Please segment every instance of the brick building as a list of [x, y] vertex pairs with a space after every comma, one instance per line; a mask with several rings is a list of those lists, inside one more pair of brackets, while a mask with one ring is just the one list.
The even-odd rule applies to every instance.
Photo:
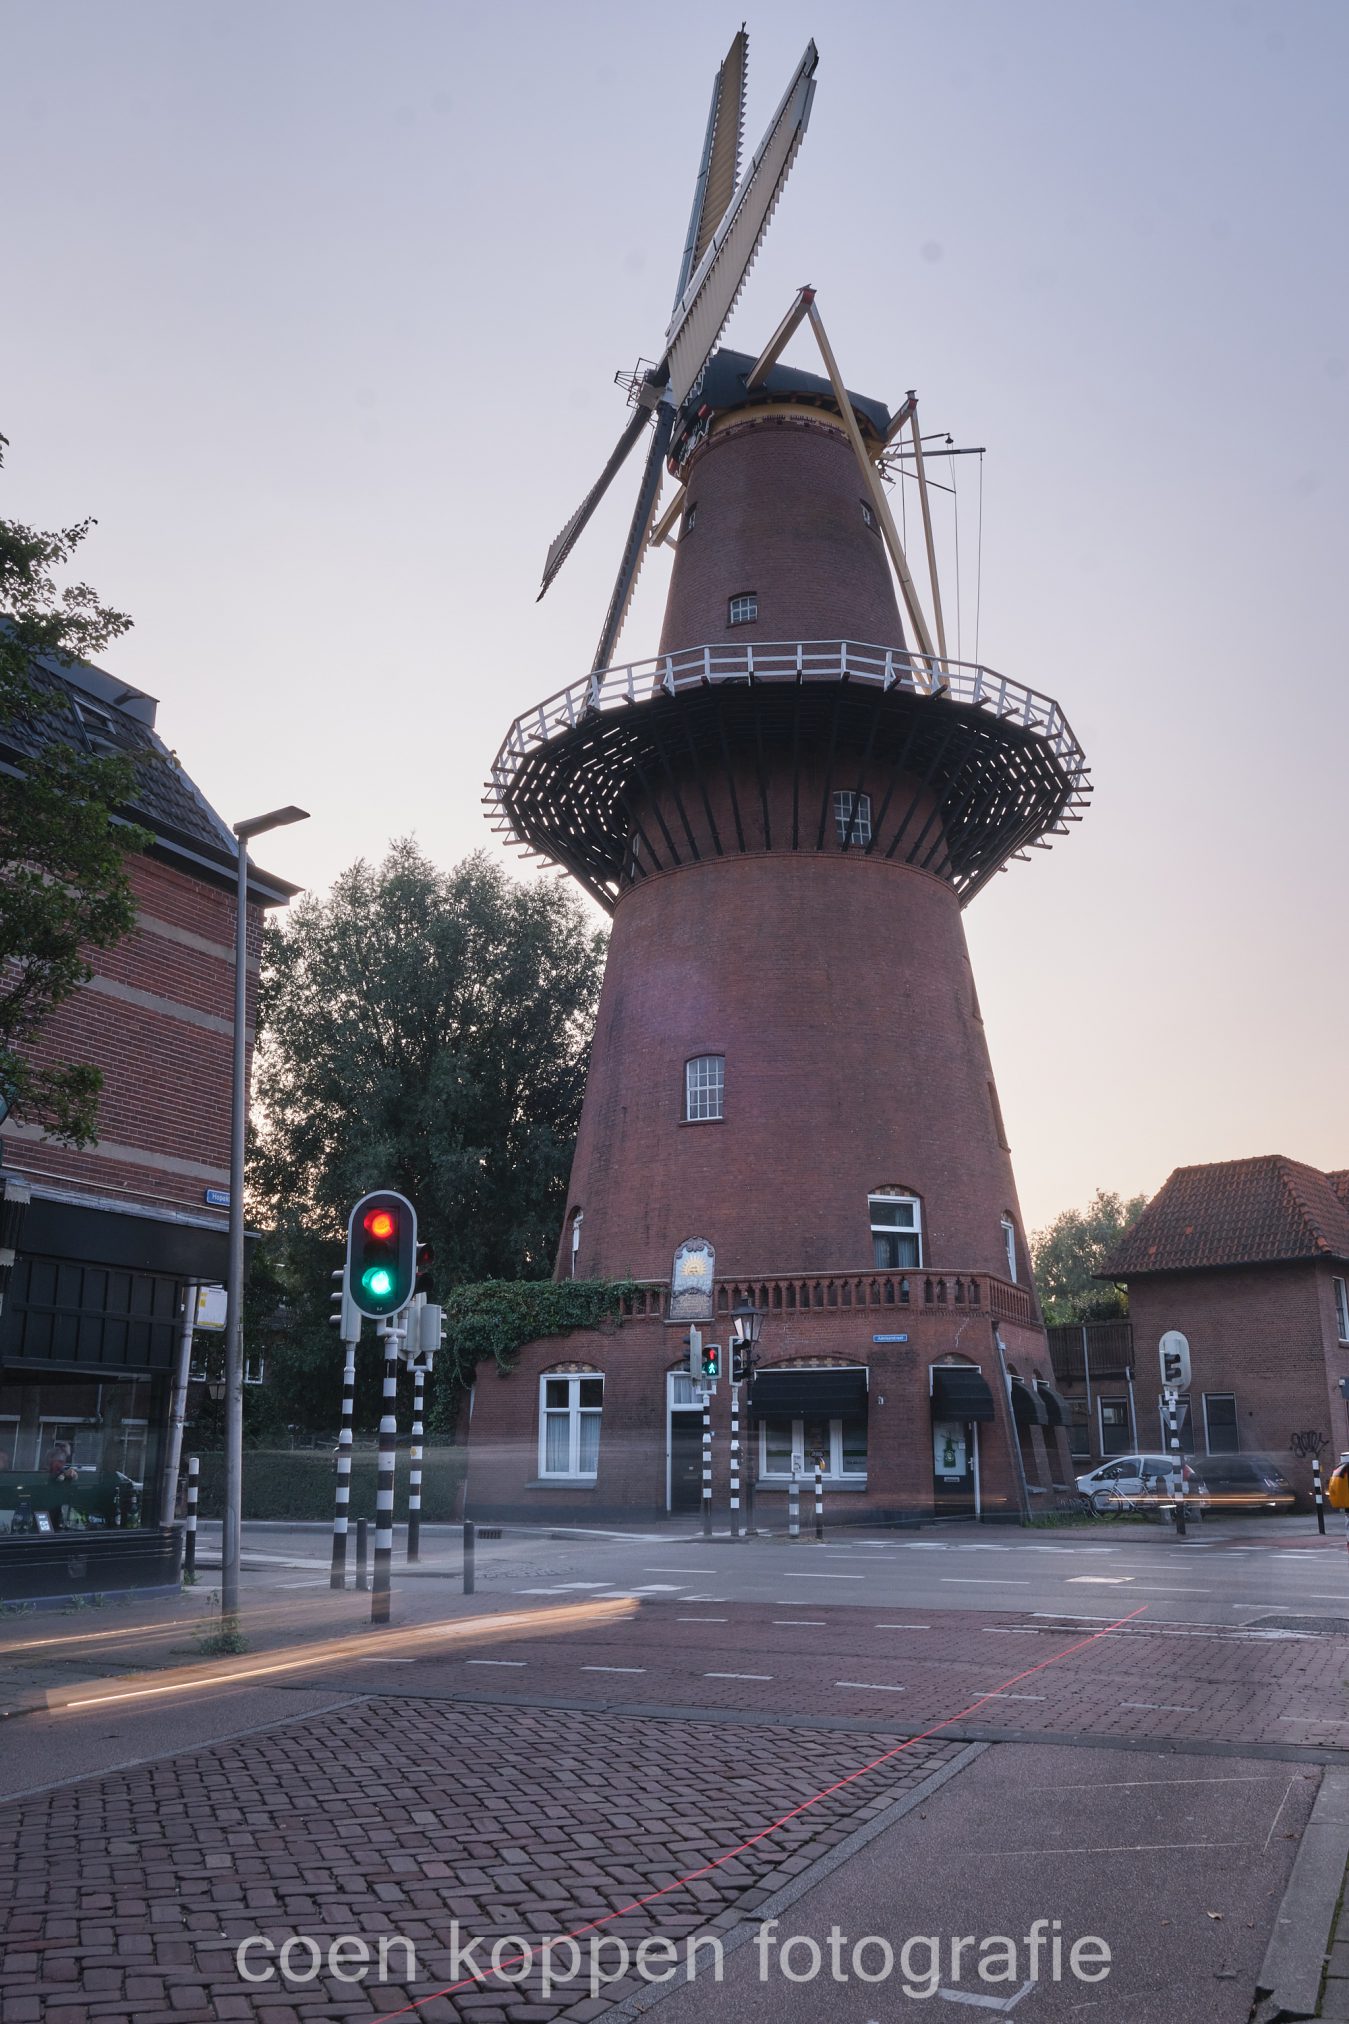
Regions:
[[[467, 1506], [472, 1514], [590, 1521], [699, 1508], [702, 1422], [685, 1348], [689, 1324], [727, 1345], [735, 1309], [749, 1303], [764, 1317], [741, 1454], [766, 1522], [782, 1524], [788, 1484], [822, 1455], [833, 1517], [1016, 1516], [1048, 1505], [1072, 1478], [962, 918], [962, 907], [1003, 864], [1082, 805], [1081, 756], [1056, 705], [988, 671], [927, 659], [908, 643], [878, 526], [830, 380], [775, 364], [748, 386], [752, 357], [716, 352], [674, 426], [669, 463], [686, 488], [659, 652], [652, 661], [596, 672], [513, 726], [494, 768], [490, 796], [507, 832], [566, 867], [614, 916], [556, 1274], [639, 1282], [619, 1324], [527, 1345], [510, 1376], [481, 1375], [474, 1394]], [[730, 1385], [714, 1399], [714, 1500], [723, 1518], [731, 1496]], [[847, 396], [872, 455], [895, 432], [879, 401]]]
[[1349, 1377], [1349, 1171], [1324, 1172], [1276, 1154], [1176, 1169], [1105, 1262], [1102, 1275], [1127, 1286], [1130, 1321], [1051, 1331], [1057, 1385], [1069, 1403], [1075, 1453], [1094, 1458], [1163, 1447], [1157, 1347], [1163, 1331], [1178, 1329], [1190, 1342], [1193, 1380], [1182, 1411], [1181, 1445], [1198, 1459], [1231, 1453], [1268, 1454], [1305, 1497], [1310, 1487], [1310, 1457], [1317, 1435], [1336, 1455], [1349, 1446], [1349, 1410], [1339, 1384]]
[[[113, 948], [92, 953], [94, 976], [46, 1020], [31, 1051], [39, 1062], [93, 1062], [104, 1074], [96, 1143], [77, 1150], [51, 1143], [33, 1126], [6, 1120], [1, 1137], [7, 1239], [18, 1250], [0, 1316], [0, 1598], [115, 1590], [174, 1580], [176, 1548], [162, 1475], [171, 1380], [183, 1348], [186, 1288], [225, 1277], [235, 922], [236, 841], [155, 733], [156, 701], [92, 667], [37, 662], [32, 675], [50, 703], [39, 727], [6, 727], [0, 763], [19, 775], [41, 739], [129, 755], [136, 764], [136, 791], [124, 814], [153, 835], [149, 849], [126, 860], [137, 909], [133, 932]], [[250, 879], [249, 941], [255, 973], [264, 908], [284, 903], [295, 888], [258, 871]], [[77, 1477], [61, 1481], [51, 1466], [65, 1448]]]

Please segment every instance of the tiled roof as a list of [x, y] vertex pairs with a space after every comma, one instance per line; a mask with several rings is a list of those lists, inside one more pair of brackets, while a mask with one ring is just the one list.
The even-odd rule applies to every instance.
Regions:
[[[19, 769], [42, 749], [61, 744], [98, 753], [115, 753], [133, 760], [137, 787], [122, 812], [153, 832], [160, 846], [233, 878], [238, 849], [233, 833], [155, 732], [156, 700], [84, 662], [65, 663], [46, 655], [32, 655], [29, 662], [30, 680], [49, 703], [42, 716], [0, 725], [0, 763]], [[271, 904], [289, 897], [296, 889], [250, 866], [251, 895]]]
[[1324, 1259], [1349, 1260], [1349, 1169], [1330, 1174], [1279, 1155], [1266, 1156], [1176, 1169], [1105, 1261], [1098, 1277], [1122, 1280], [1148, 1273], [1287, 1261]]

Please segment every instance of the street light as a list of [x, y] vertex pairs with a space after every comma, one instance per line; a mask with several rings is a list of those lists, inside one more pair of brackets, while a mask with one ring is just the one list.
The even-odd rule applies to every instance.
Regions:
[[751, 1407], [754, 1354], [762, 1331], [763, 1313], [750, 1302], [743, 1302], [732, 1311], [735, 1346], [743, 1352], [742, 1361], [743, 1376], [746, 1387], [746, 1423], [749, 1437], [745, 1487], [746, 1536], [751, 1538], [756, 1532], [755, 1511], [755, 1488], [757, 1465], [756, 1437]]
[[244, 1269], [244, 1160], [248, 1086], [246, 1039], [247, 981], [247, 841], [258, 834], [309, 818], [306, 811], [290, 805], [233, 826], [237, 848], [236, 923], [226, 1332], [225, 1339], [226, 1409], [225, 1444], [225, 1507], [222, 1534], [221, 1618], [238, 1615], [241, 1546], [243, 1407], [242, 1308]]

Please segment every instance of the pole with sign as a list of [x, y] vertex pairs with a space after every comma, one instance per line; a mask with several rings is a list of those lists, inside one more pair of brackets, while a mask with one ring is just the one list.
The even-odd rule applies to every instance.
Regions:
[[1169, 1430], [1169, 1443], [1176, 1488], [1175, 1516], [1177, 1537], [1186, 1537], [1186, 1509], [1184, 1463], [1180, 1448], [1179, 1427], [1180, 1393], [1189, 1391], [1191, 1380], [1191, 1364], [1188, 1340], [1179, 1330], [1167, 1330], [1161, 1337], [1159, 1343], [1159, 1362]]

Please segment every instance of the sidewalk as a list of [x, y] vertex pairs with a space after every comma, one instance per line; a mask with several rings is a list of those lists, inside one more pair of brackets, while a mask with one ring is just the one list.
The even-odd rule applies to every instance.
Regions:
[[1326, 1772], [1305, 1831], [1257, 1983], [1260, 2001], [1254, 2013], [1254, 2024], [1281, 2024], [1285, 2021], [1322, 2018], [1344, 2024], [1349, 2018], [1349, 1932], [1346, 1928], [1346, 1876], [1349, 1869], [1349, 1772]]

